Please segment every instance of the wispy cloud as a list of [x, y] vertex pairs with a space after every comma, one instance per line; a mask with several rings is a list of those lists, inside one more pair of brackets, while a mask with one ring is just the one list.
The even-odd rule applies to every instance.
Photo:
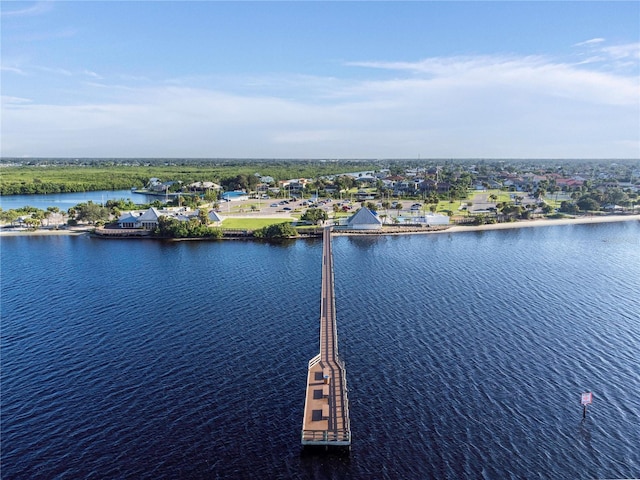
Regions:
[[603, 67], [623, 70], [633, 68], [640, 69], [640, 42], [612, 45], [607, 45], [604, 39], [599, 38], [579, 43], [574, 45], [574, 47], [580, 47], [586, 52], [587, 58], [583, 59], [580, 63], [585, 64], [597, 64]]
[[574, 44], [573, 46], [576, 47], [599, 44], [605, 41], [605, 39], [603, 38], [594, 38], [589, 40], [588, 40]]
[[619, 59], [628, 59], [633, 60], [640, 61], [640, 42], [636, 43], [632, 43], [621, 45], [617, 45], [604, 47], [600, 50], [611, 58], [618, 60]]
[[7, 10], [6, 5], [12, 2], [3, 2], [4, 6], [1, 11], [1, 17], [12, 17], [35, 16], [44, 14], [52, 10], [53, 6], [53, 0], [49, 0], [47, 1], [39, 1], [28, 7], [15, 10]]
[[86, 76], [88, 76], [95, 79], [101, 80], [104, 78], [95, 72], [88, 70], [84, 69], [81, 73]]
[[18, 67], [12, 66], [2, 65], [0, 68], [1, 71], [5, 72], [12, 73], [24, 76], [26, 75], [26, 72], [22, 69]]
[[73, 76], [73, 72], [71, 70], [59, 67], [52, 67], [40, 65], [31, 65], [31, 69], [46, 73], [48, 73], [56, 75], [60, 75], [69, 77]]
[[96, 80], [103, 80], [102, 76], [94, 71], [87, 69], [79, 69], [71, 70], [66, 68], [41, 65], [35, 65], [24, 63], [19, 66], [15, 65], [2, 65], [1, 70], [7, 72], [25, 76], [32, 75], [39, 75], [46, 74], [52, 76], [75, 77], [89, 77]]
[[6, 104], [25, 104], [30, 103], [33, 101], [30, 99], [3, 95], [0, 97], [3, 105]]

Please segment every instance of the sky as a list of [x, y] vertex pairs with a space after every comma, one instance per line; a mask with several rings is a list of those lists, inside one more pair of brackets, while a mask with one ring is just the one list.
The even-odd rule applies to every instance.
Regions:
[[414, 1], [229, 2], [211, 1], [51, 1], [23, 2], [1, 1], [1, 157], [31, 157], [324, 158], [328, 159], [423, 158], [640, 158], [640, 2]]

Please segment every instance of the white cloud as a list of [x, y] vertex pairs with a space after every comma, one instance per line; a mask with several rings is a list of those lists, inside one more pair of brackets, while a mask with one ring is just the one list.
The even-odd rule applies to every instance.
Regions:
[[[72, 105], [62, 105], [10, 102], [3, 105], [2, 154], [6, 156], [38, 155], [81, 156], [374, 157], [568, 157], [640, 157], [640, 96], [636, 76], [590, 70], [579, 65], [555, 62], [545, 57], [482, 56], [426, 59], [418, 62], [353, 62], [349, 65], [390, 71], [394, 78], [361, 80], [299, 76], [266, 76], [222, 81], [204, 78], [186, 79], [149, 87], [114, 86], [103, 80], [98, 89], [109, 102]], [[199, 88], [188, 87], [189, 82], [201, 84]], [[217, 85], [204, 87], [209, 80]]]
[[577, 68], [572, 65], [552, 62], [543, 57], [509, 57], [483, 56], [472, 57], [434, 58], [412, 63], [408, 62], [357, 62], [350, 65], [409, 72], [413, 74], [409, 79], [379, 82], [385, 88], [393, 87], [399, 82], [406, 87], [421, 86], [423, 90], [450, 89], [460, 89], [472, 91], [482, 91], [488, 89], [500, 89], [505, 94], [510, 92], [522, 94], [527, 93], [533, 97], [554, 97], [569, 98], [597, 104], [631, 105], [638, 102], [638, 90], [635, 78]]

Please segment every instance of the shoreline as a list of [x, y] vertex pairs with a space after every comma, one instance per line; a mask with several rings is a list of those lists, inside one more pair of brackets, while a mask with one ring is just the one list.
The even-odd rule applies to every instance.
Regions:
[[445, 230], [437, 231], [431, 233], [452, 233], [482, 231], [497, 230], [517, 228], [542, 227], [547, 226], [574, 225], [594, 224], [630, 221], [635, 220], [640, 222], [640, 215], [633, 214], [633, 215], [590, 216], [558, 219], [544, 219], [522, 220], [514, 222], [509, 222], [493, 224], [488, 224], [476, 226], [461, 226], [455, 225]]
[[94, 226], [86, 227], [75, 227], [72, 229], [63, 229], [41, 228], [36, 230], [30, 229], [9, 229], [4, 227], [0, 228], [0, 238], [7, 236], [77, 236], [86, 234], [90, 234], [95, 227]]
[[[640, 215], [633, 214], [629, 215], [622, 215], [590, 216], [556, 219], [538, 219], [472, 226], [452, 225], [442, 229], [421, 231], [417, 230], [411, 231], [365, 231], [358, 233], [351, 231], [342, 233], [334, 230], [334, 234], [343, 236], [354, 235], [398, 235], [431, 234], [470, 232], [550, 226], [594, 224], [640, 220]], [[35, 230], [16, 230], [4, 228], [0, 228], [0, 238], [6, 236], [71, 236], [88, 235], [94, 230], [94, 226], [85, 226], [68, 229], [49, 229], [43, 228]]]

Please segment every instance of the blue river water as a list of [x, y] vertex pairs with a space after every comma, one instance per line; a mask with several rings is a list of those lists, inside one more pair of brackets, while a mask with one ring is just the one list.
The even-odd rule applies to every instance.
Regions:
[[[426, 478], [639, 478], [640, 470], [640, 222], [630, 221], [606, 224], [543, 227], [498, 231], [402, 236], [333, 238], [339, 347], [347, 367], [353, 441], [351, 454], [301, 453], [300, 440], [307, 362], [318, 352], [321, 258], [321, 242], [315, 239], [275, 245], [238, 241], [188, 242], [95, 239], [88, 236], [1, 237], [1, 435], [2, 479], [202, 478], [342, 478], [371, 479]], [[583, 422], [580, 393], [593, 391], [594, 399]]]
[[117, 200], [124, 199], [131, 200], [135, 203], [150, 203], [157, 199], [163, 201], [165, 197], [135, 193], [130, 190], [104, 190], [102, 191], [79, 192], [73, 193], [47, 194], [17, 195], [0, 196], [0, 206], [3, 210], [18, 209], [27, 206], [33, 207], [45, 210], [49, 207], [57, 207], [62, 211], [66, 211], [70, 208], [74, 207], [80, 203], [91, 201], [95, 203], [103, 204], [109, 200]]

